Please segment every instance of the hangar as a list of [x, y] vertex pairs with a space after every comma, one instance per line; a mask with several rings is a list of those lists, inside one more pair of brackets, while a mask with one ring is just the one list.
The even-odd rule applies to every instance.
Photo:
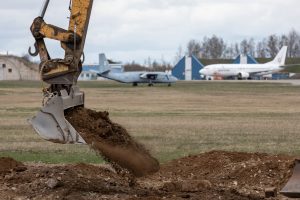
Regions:
[[200, 69], [201, 69], [205, 66], [194, 56], [184, 56], [174, 67], [172, 70], [172, 75], [176, 77], [179, 80], [201, 80], [201, 77], [199, 73]]
[[8, 55], [0, 55], [0, 80], [39, 80], [40, 78], [39, 72], [38, 69], [38, 65], [22, 58], [16, 56]]
[[234, 64], [258, 64], [258, 63], [252, 56], [248, 55], [240, 54], [241, 55], [237, 56], [233, 63]]

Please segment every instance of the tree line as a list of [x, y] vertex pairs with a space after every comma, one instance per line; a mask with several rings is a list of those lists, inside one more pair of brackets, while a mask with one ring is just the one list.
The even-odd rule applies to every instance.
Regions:
[[172, 68], [171, 64], [166, 62], [163, 60], [162, 59], [161, 63], [155, 60], [152, 61], [151, 58], [148, 58], [147, 62], [144, 62], [144, 65], [142, 65], [133, 61], [130, 63], [126, 63], [124, 66], [124, 70], [127, 71], [162, 71], [171, 70]]
[[[186, 44], [186, 48], [184, 50], [181, 45], [177, 51], [173, 62], [173, 66], [176, 65], [179, 60], [183, 58], [184, 55], [193, 55], [200, 59], [233, 59], [237, 56], [241, 54], [250, 55], [256, 58], [271, 58], [276, 56], [282, 46], [288, 46], [287, 56], [291, 58], [300, 58], [300, 33], [293, 29], [286, 34], [279, 35], [273, 34], [256, 41], [254, 38], [245, 38], [239, 42], [229, 43], [225, 42], [223, 38], [213, 34], [210, 38], [206, 36], [201, 39], [203, 40], [192, 39]], [[172, 65], [165, 61], [163, 57], [160, 61], [154, 60], [149, 57], [141, 64], [133, 62], [125, 64], [125, 71], [137, 71], [135, 70], [144, 71], [163, 71], [172, 69]]]
[[284, 34], [280, 35], [273, 34], [266, 37], [259, 41], [255, 41], [253, 38], [247, 39], [243, 39], [242, 41], [233, 43], [226, 43], [223, 38], [218, 36], [214, 35], [210, 37], [205, 37], [200, 41], [193, 39], [189, 41], [186, 48], [186, 52], [182, 52], [182, 47], [179, 47], [176, 56], [176, 60], [180, 59], [184, 54], [193, 55], [199, 58], [214, 59], [218, 59], [222, 58], [231, 59], [235, 57], [240, 54], [247, 54], [259, 58], [266, 58], [275, 57], [278, 52], [282, 46], [288, 46], [288, 51], [287, 56], [293, 58], [300, 57], [300, 34], [296, 30], [292, 29], [288, 34]]

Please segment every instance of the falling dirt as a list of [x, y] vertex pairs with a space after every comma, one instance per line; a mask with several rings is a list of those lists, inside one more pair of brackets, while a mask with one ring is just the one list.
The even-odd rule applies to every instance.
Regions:
[[213, 200], [217, 199], [226, 200], [255, 200], [266, 199], [265, 194], [265, 190], [269, 188], [275, 188], [274, 196], [268, 199], [275, 200], [281, 200], [286, 199], [278, 193], [290, 177], [294, 161], [294, 157], [284, 156], [276, 156], [264, 154], [237, 153], [218, 151], [213, 151], [172, 161], [161, 166], [160, 170], [156, 173], [145, 177], [139, 178], [134, 186], [130, 185], [123, 176], [117, 173], [108, 165], [89, 165], [85, 164], [67, 165], [48, 165], [28, 164], [26, 171], [18, 172], [10, 170], [5, 173], [0, 174], [0, 199], [28, 199], [32, 200], [43, 199], [77, 199], [81, 200], [104, 199], [123, 199], [127, 200], [150, 199], [187, 199], [204, 200], [209, 199]]
[[143, 146], [135, 141], [121, 125], [112, 122], [109, 118], [108, 112], [98, 112], [83, 108], [77, 108], [66, 111], [65, 115], [67, 119], [79, 133], [88, 144], [92, 148], [101, 155], [103, 156], [106, 161], [110, 162], [117, 171], [122, 171], [122, 168], [125, 168], [135, 176], [139, 177], [151, 174], [157, 172], [159, 169], [159, 162], [154, 158], [151, 155]]

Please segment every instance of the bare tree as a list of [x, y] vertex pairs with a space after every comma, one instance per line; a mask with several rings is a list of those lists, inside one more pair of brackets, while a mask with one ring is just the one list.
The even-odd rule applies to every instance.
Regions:
[[226, 45], [222, 38], [215, 35], [214, 34], [211, 38], [205, 37], [203, 38], [201, 52], [201, 56], [204, 58], [219, 58], [223, 56], [225, 54], [226, 50]]
[[240, 49], [241, 53], [245, 55], [249, 55], [254, 56], [255, 54], [255, 43], [253, 38], [252, 38], [248, 40], [246, 39], [242, 40], [241, 44], [240, 45]]
[[210, 40], [209, 38], [205, 36], [202, 41], [202, 43], [200, 55], [201, 58], [209, 58], [210, 56], [210, 51], [209, 40]]
[[284, 35], [282, 35], [279, 40], [279, 48], [282, 48], [284, 46], [289, 46], [289, 40], [288, 36]]
[[263, 40], [257, 43], [256, 52], [256, 56], [260, 58], [266, 58], [267, 56], [267, 44], [266, 39], [263, 39]]
[[241, 41], [240, 46], [240, 50], [242, 54], [246, 55], [248, 51], [248, 43], [246, 39], [245, 39]]
[[225, 58], [231, 59], [235, 57], [236, 57], [235, 52], [235, 46], [232, 44], [226, 48], [224, 55]]
[[293, 31], [292, 29], [288, 35], [288, 39], [289, 43], [288, 41], [289, 51], [289, 57], [297, 57], [295, 56], [299, 55], [299, 49], [300, 37], [298, 33], [293, 29]]
[[190, 56], [195, 55], [193, 56], [199, 57], [201, 49], [200, 43], [193, 39], [194, 40], [191, 40], [189, 41], [187, 47], [189, 57]]
[[180, 45], [177, 50], [174, 60], [174, 65], [178, 63], [183, 56], [183, 53], [182, 46]]
[[237, 56], [241, 53], [240, 48], [238, 43], [235, 43], [234, 46], [234, 54]]
[[241, 53], [264, 58], [269, 57], [275, 57], [279, 50], [284, 46], [288, 46], [288, 57], [300, 57], [300, 34], [292, 28], [288, 35], [284, 34], [280, 36], [274, 34], [264, 38], [261, 40], [256, 42], [253, 38], [242, 40], [239, 44], [238, 42], [227, 45], [224, 41], [222, 37], [217, 37], [215, 34], [211, 37], [204, 37], [200, 43], [195, 40], [188, 41], [187, 49], [189, 55], [195, 55], [202, 58], [219, 58], [223, 57], [228, 58], [233, 58]]
[[249, 51], [248, 49], [248, 54], [254, 57], [255, 55], [255, 42], [253, 38], [250, 38], [248, 42], [248, 47]]
[[277, 36], [275, 35], [270, 35], [268, 38], [267, 44], [268, 48], [269, 49], [267, 49], [270, 56], [271, 57], [275, 57], [279, 50], [278, 49], [278, 45], [279, 41]]
[[222, 38], [218, 38], [217, 36], [213, 35], [211, 39], [209, 40], [210, 48], [210, 54], [211, 58], [221, 58], [226, 49], [226, 45]]

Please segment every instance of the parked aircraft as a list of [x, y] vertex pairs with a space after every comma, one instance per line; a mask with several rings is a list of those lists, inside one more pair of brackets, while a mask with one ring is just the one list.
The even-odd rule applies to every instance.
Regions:
[[246, 79], [250, 78], [255, 75], [256, 76], [261, 76], [271, 74], [282, 70], [285, 64], [285, 62], [287, 51], [287, 46], [283, 46], [273, 61], [263, 64], [219, 64], [209, 65], [200, 70], [199, 72], [203, 78], [210, 80], [209, 78], [216, 76], [220, 76], [225, 78], [228, 77], [236, 77], [239, 79]]
[[124, 72], [123, 68], [119, 63], [119, 67], [112, 67], [106, 58], [105, 54], [100, 54], [99, 57], [99, 62], [100, 66], [98, 71], [91, 70], [96, 73], [97, 73], [98, 76], [117, 81], [123, 83], [132, 83], [134, 87], [135, 86], [137, 86], [139, 82], [140, 83], [148, 83], [149, 86], [153, 86], [154, 83], [165, 83], [169, 85], [167, 86], [171, 86], [171, 83], [175, 83], [177, 80], [177, 78], [164, 72], [148, 72], [142, 71], [128, 72]]

